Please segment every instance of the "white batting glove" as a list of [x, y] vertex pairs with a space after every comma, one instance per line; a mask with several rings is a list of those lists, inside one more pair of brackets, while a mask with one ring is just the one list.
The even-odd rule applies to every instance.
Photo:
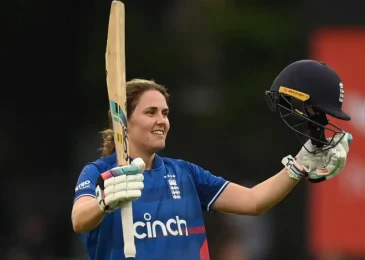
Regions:
[[[310, 154], [303, 146], [298, 154], [295, 159], [289, 155], [289, 156], [283, 158], [282, 163], [288, 168], [289, 176], [295, 179], [299, 180], [304, 177], [308, 177], [310, 182], [319, 182], [327, 180], [339, 174], [346, 165], [347, 155], [349, 151], [349, 145], [352, 141], [352, 134], [346, 133], [339, 143], [334, 147], [326, 151], [316, 154]], [[309, 139], [305, 145], [305, 147], [310, 150], [314, 148]], [[339, 137], [335, 137], [333, 142], [337, 142]], [[330, 138], [327, 140], [330, 141]]]
[[[349, 151], [349, 146], [353, 139], [351, 134], [346, 133], [339, 143], [334, 147], [326, 151], [316, 154], [310, 154], [303, 146], [302, 148], [296, 157], [298, 164], [302, 166], [308, 174], [308, 178], [310, 182], [319, 182], [327, 180], [335, 176], [340, 173], [345, 166], [347, 159], [347, 155]], [[309, 140], [305, 145], [308, 149], [312, 144]], [[336, 136], [332, 142], [337, 142], [340, 137]], [[330, 141], [330, 137], [326, 140]]]
[[143, 173], [145, 169], [145, 164], [141, 158], [137, 158], [132, 161], [131, 165], [126, 166], [116, 167], [110, 170], [103, 173], [99, 176], [97, 180], [96, 193], [96, 198], [98, 202], [101, 209], [106, 212], [111, 212], [119, 208], [120, 204], [125, 201], [138, 199], [141, 195], [141, 192], [144, 187], [143, 181], [144, 179]]

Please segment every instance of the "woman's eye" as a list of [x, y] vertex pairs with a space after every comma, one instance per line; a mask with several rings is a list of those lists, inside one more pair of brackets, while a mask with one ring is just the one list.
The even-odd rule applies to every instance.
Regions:
[[154, 113], [154, 111], [150, 110], [148, 111], [147, 112], [148, 115], [153, 115]]

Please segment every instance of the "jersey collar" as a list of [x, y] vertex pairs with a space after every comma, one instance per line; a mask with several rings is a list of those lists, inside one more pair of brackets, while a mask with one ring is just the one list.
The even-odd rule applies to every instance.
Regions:
[[[155, 155], [155, 156], [152, 167], [152, 170], [154, 170], [158, 168], [162, 165], [163, 160], [161, 159], [163, 158], [156, 154]], [[116, 153], [114, 152], [113, 154], [104, 158], [107, 164], [108, 163], [110, 165], [116, 165]], [[130, 157], [130, 161], [133, 161], [133, 158]]]

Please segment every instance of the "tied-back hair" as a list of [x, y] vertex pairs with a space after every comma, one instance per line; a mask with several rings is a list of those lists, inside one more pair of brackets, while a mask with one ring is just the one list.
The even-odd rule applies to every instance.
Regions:
[[[145, 92], [151, 90], [155, 90], [160, 92], [165, 98], [168, 104], [170, 96], [165, 87], [159, 84], [152, 80], [137, 79], [133, 79], [126, 83], [127, 100], [127, 119], [132, 115], [141, 96]], [[111, 112], [109, 109], [108, 114], [108, 128], [100, 132], [102, 139], [102, 144], [99, 150], [101, 153], [101, 157], [105, 157], [111, 155], [115, 151], [114, 138], [114, 134], [112, 124], [112, 119]]]

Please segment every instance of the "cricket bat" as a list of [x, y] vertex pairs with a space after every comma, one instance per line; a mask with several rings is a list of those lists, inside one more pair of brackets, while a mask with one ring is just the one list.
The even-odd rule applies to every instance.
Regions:
[[[107, 86], [108, 95], [113, 124], [115, 147], [117, 158], [117, 165], [120, 166], [129, 164], [129, 156], [128, 141], [126, 131], [127, 112], [126, 109], [126, 79], [125, 56], [125, 8], [122, 2], [114, 0], [111, 5], [108, 28], [107, 44], [105, 58], [106, 62]], [[134, 240], [134, 229], [133, 220], [132, 201], [122, 203], [121, 208], [121, 215], [124, 243], [124, 253], [126, 258], [135, 258], [136, 254], [136, 250]]]

